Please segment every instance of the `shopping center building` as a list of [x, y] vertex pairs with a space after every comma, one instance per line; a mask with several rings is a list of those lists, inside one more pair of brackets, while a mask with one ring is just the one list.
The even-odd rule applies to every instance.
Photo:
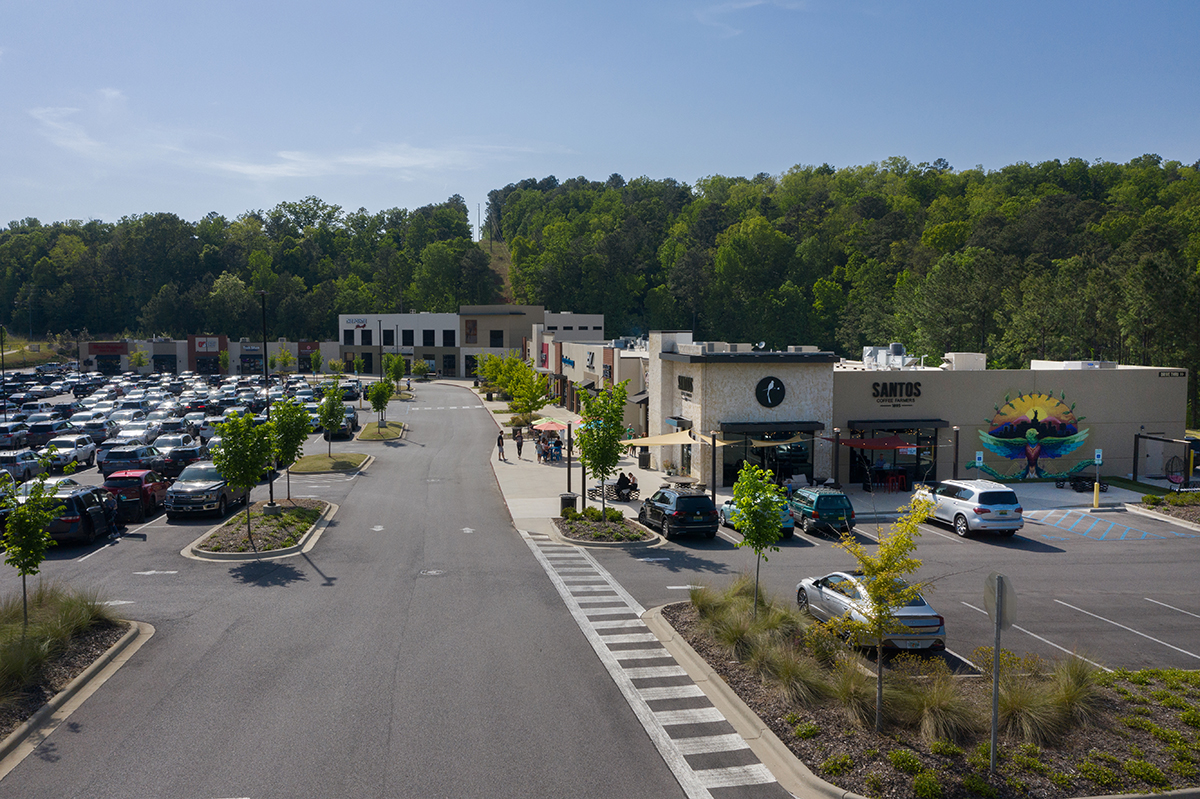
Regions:
[[906, 355], [900, 345], [864, 349], [864, 360], [851, 362], [811, 347], [791, 347], [781, 352], [761, 350], [747, 344], [693, 341], [691, 332], [651, 332], [648, 349], [648, 432], [651, 437], [688, 429], [697, 443], [652, 448], [651, 464], [689, 474], [710, 486], [714, 468], [712, 436], [716, 439], [715, 473], [718, 485], [731, 486], [742, 463], [751, 462], [800, 481], [833, 479], [842, 484], [869, 480], [872, 468], [894, 475], [898, 484], [950, 478], [1065, 479], [1093, 468], [1099, 449], [1105, 474], [1132, 474], [1136, 447], [1139, 474], [1163, 473], [1167, 460], [1186, 453], [1176, 445], [1156, 439], [1184, 439], [1187, 375], [1184, 369], [1117, 365], [1112, 363], [1034, 361], [1028, 370], [987, 370], [983, 353], [951, 353], [936, 367]]

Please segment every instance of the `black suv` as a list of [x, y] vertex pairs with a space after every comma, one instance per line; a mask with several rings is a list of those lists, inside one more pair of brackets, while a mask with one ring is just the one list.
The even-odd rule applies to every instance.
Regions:
[[670, 539], [675, 533], [701, 533], [711, 540], [716, 536], [719, 524], [719, 512], [709, 495], [671, 488], [663, 488], [658, 490], [643, 503], [638, 515], [638, 521], [645, 526], [658, 528], [664, 537]]

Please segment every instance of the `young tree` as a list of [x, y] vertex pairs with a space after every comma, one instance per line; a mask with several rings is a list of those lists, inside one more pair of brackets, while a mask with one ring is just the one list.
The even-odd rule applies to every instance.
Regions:
[[[621, 442], [624, 431], [624, 417], [628, 379], [593, 396], [580, 388], [583, 404], [582, 419], [575, 436], [580, 448], [580, 459], [590, 474], [602, 482], [614, 472], [622, 453]], [[606, 495], [601, 491], [602, 517], [607, 524]]]
[[27, 591], [26, 576], [38, 574], [45, 557], [47, 548], [55, 543], [46, 528], [63, 510], [63, 504], [57, 501], [53, 491], [48, 491], [45, 482], [49, 469], [33, 480], [27, 498], [21, 503], [16, 502], [15, 483], [11, 479], [4, 481], [2, 501], [10, 510], [2, 540], [5, 548], [5, 563], [16, 569], [22, 580], [24, 627], [28, 627]]
[[403, 379], [406, 369], [405, 361], [401, 356], [390, 354], [385, 357], [385, 372], [388, 379], [394, 383], [397, 390], [399, 390], [400, 381]]
[[736, 528], [743, 538], [736, 547], [751, 547], [756, 554], [755, 595], [755, 619], [757, 614], [759, 574], [761, 562], [768, 560], [764, 551], [778, 552], [779, 548], [775, 545], [781, 533], [781, 514], [785, 501], [782, 488], [774, 483], [772, 471], [747, 463], [742, 468], [733, 488], [733, 496], [737, 511]]
[[394, 392], [391, 382], [383, 379], [372, 384], [368, 390], [368, 395], [372, 408], [378, 414], [378, 420], [381, 425], [384, 422], [387, 406]]
[[337, 359], [328, 361], [327, 368], [330, 373], [334, 375], [335, 383], [336, 383], [345, 370], [345, 362]]
[[518, 415], [532, 419], [533, 414], [545, 407], [549, 401], [549, 383], [548, 376], [544, 374], [539, 374], [528, 364], [522, 363], [523, 368], [517, 371], [507, 389], [510, 393], [509, 410]]
[[279, 372], [287, 372], [295, 361], [295, 357], [285, 348], [281, 348], [275, 356], [275, 361]]
[[218, 354], [219, 365], [222, 372], [227, 374], [229, 372], [230, 364], [230, 358], [228, 350], [221, 350]]
[[[933, 503], [914, 497], [905, 509], [903, 514], [891, 528], [879, 537], [877, 554], [873, 555], [864, 548], [850, 532], [845, 533], [838, 545], [857, 560], [869, 601], [859, 605], [859, 611], [866, 619], [865, 623], [846, 619], [841, 622], [843, 629], [851, 633], [851, 639], [874, 641], [878, 648], [888, 633], [903, 631], [906, 627], [896, 619], [896, 612], [920, 595], [926, 584], [908, 582], [907, 578], [921, 566], [921, 560], [911, 556], [916, 547], [915, 538], [920, 535], [919, 525], [927, 518], [932, 510]], [[876, 657], [877, 673], [875, 730], [882, 731], [883, 683], [883, 657], [877, 650]]]
[[[274, 448], [273, 422], [267, 425], [255, 426], [251, 414], [230, 416], [227, 421], [216, 425], [222, 436], [222, 445], [211, 452], [212, 462], [231, 487], [245, 489], [248, 493], [258, 483], [270, 462]], [[247, 498], [246, 505], [247, 535], [253, 549], [257, 552], [252, 536], [250, 513], [250, 503]]]
[[323, 361], [323, 357], [319, 350], [317, 350], [312, 352], [310, 357], [311, 367], [314, 374], [320, 374]]
[[365, 368], [365, 364], [364, 359], [360, 356], [358, 356], [353, 359], [352, 365], [355, 376], [361, 375]]
[[302, 404], [293, 398], [272, 405], [272, 421], [275, 453], [280, 464], [287, 468], [287, 496], [290, 501], [290, 467], [303, 453], [303, 446], [311, 430], [311, 424], [308, 412], [304, 408]]
[[[324, 435], [327, 441], [327, 453], [331, 458], [331, 444], [333, 435], [338, 431], [345, 418], [345, 408], [341, 393], [336, 388], [332, 391], [327, 391], [318, 409], [320, 423], [324, 431]], [[338, 362], [331, 360], [331, 365]]]
[[411, 369], [413, 375], [414, 375], [421, 379], [426, 378], [430, 370], [427, 361], [415, 357]]
[[129, 364], [131, 369], [139, 370], [148, 364], [148, 357], [146, 351], [142, 349], [138, 349], [129, 354]]
[[277, 355], [269, 355], [268, 358], [268, 373], [276, 370], [277, 360]]

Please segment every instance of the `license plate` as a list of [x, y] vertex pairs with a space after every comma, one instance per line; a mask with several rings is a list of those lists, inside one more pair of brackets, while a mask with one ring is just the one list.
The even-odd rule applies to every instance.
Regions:
[[1004, 510], [997, 511], [999, 516], [1006, 516], [1008, 515], [1008, 511]]
[[693, 517], [693, 521], [697, 521], [698, 522], [703, 520], [703, 516], [698, 514], [694, 516]]
[[909, 641], [905, 643], [907, 643], [907, 647], [910, 648], [919, 648], [919, 642], [915, 641]]

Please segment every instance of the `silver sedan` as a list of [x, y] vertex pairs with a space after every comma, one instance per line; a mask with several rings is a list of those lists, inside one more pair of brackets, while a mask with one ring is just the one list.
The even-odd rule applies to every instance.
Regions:
[[[822, 577], [804, 578], [797, 586], [797, 602], [800, 609], [808, 612], [820, 622], [848, 615], [853, 621], [866, 622], [872, 606], [862, 574], [854, 572], [835, 572]], [[898, 609], [896, 617], [904, 628], [886, 635], [882, 643], [885, 648], [909, 650], [929, 649], [936, 650], [945, 649], [946, 636], [944, 619], [922, 597], [918, 596], [906, 606]], [[863, 646], [876, 646], [873, 641], [859, 641]]]

